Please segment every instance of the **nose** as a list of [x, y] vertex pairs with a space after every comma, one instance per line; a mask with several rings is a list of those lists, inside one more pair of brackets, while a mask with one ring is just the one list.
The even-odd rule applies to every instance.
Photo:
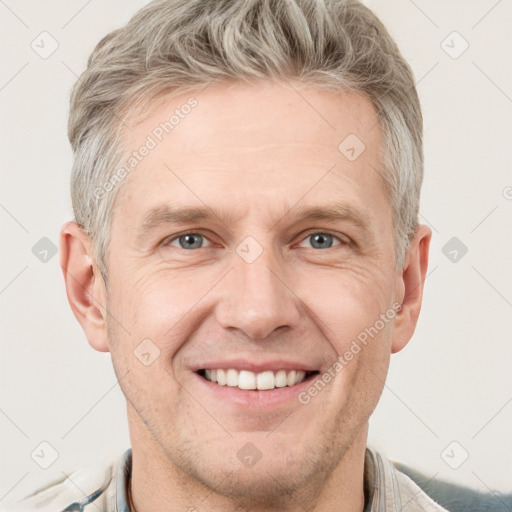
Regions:
[[290, 274], [280, 265], [272, 255], [270, 250], [266, 250], [253, 262], [249, 263], [235, 253], [234, 258], [234, 268], [224, 279], [222, 297], [216, 309], [218, 322], [224, 329], [236, 329], [242, 331], [250, 338], [256, 340], [266, 339], [277, 329], [286, 327], [290, 328], [297, 327], [301, 317], [301, 301], [293, 289], [293, 283], [287, 278]]

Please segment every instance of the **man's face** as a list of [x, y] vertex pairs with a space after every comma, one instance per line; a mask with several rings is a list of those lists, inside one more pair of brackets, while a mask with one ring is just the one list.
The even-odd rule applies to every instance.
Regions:
[[[382, 177], [383, 170], [378, 153], [382, 141], [376, 115], [371, 103], [361, 95], [331, 93], [262, 83], [258, 85], [213, 85], [199, 93], [173, 97], [152, 110], [145, 120], [128, 131], [127, 146], [136, 151], [161, 124], [194, 95], [198, 103], [126, 177], [115, 203], [109, 256], [108, 333], [114, 367], [127, 401], [132, 440], [149, 448], [153, 456], [231, 496], [271, 496], [319, 479], [332, 472], [352, 443], [366, 437], [367, 421], [381, 394], [394, 335], [394, 321], [376, 322], [403, 298], [393, 247], [392, 211]], [[263, 390], [244, 390], [206, 380], [203, 369], [248, 371], [308, 370], [307, 379], [295, 385]], [[204, 208], [211, 217], [178, 221], [168, 211]], [[309, 209], [338, 211], [339, 218], [300, 217]], [[309, 389], [328, 371], [335, 376], [315, 394]], [[355, 350], [353, 343], [365, 329], [373, 328], [372, 335]], [[252, 373], [244, 373], [243, 382], [251, 386]], [[339, 354], [343, 359], [342, 368], [335, 364]], [[353, 359], [343, 356], [352, 349]]]

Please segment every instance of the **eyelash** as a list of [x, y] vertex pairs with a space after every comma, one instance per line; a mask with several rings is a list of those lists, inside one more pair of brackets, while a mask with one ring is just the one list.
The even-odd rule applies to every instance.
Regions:
[[[313, 235], [318, 234], [327, 235], [331, 236], [339, 242], [339, 245], [334, 245], [328, 248], [329, 249], [340, 246], [351, 246], [352, 242], [349, 238], [345, 236], [348, 240], [344, 240], [340, 235], [337, 235], [329, 231], [323, 231], [317, 230], [315, 231], [311, 231], [305, 234], [301, 240], [301, 243]], [[172, 242], [177, 240], [181, 237], [185, 235], [198, 235], [211, 242], [207, 236], [199, 232], [193, 231], [187, 231], [167, 238], [162, 242], [162, 246], [170, 246]], [[176, 248], [186, 251], [194, 251], [194, 249], [183, 249], [181, 246]], [[197, 249], [207, 249], [211, 247], [200, 247]], [[319, 251], [324, 251], [327, 249], [317, 249]], [[313, 246], [312, 249], [315, 249]]]

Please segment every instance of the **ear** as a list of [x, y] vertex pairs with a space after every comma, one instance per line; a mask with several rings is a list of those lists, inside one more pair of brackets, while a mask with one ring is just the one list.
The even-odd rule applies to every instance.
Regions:
[[67, 297], [73, 312], [85, 333], [90, 345], [95, 349], [101, 352], [109, 352], [106, 322], [106, 299], [107, 295], [104, 280], [95, 261], [92, 241], [82, 230], [76, 222], [69, 222], [62, 227], [60, 235], [60, 263], [64, 275]]
[[391, 352], [394, 353], [398, 352], [404, 348], [411, 338], [415, 330], [421, 307], [423, 292], [423, 287], [428, 265], [429, 248], [432, 232], [429, 227], [420, 224], [405, 257], [404, 267], [397, 276], [397, 301], [401, 301], [403, 307], [396, 316], [394, 324]]

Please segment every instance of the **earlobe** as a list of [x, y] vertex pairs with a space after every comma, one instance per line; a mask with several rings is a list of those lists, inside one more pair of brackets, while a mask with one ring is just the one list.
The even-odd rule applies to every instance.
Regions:
[[98, 268], [95, 263], [94, 258], [92, 241], [74, 221], [63, 225], [60, 236], [60, 262], [64, 277], [67, 296], [72, 310], [83, 329], [90, 344], [94, 349], [103, 352], [109, 351], [106, 323], [106, 292], [103, 280]]
[[398, 277], [397, 290], [397, 301], [401, 298], [402, 308], [396, 317], [394, 325], [392, 345], [391, 348], [392, 353], [398, 352], [404, 348], [411, 338], [415, 330], [421, 308], [424, 282], [426, 277], [428, 262], [429, 248], [432, 232], [429, 227], [420, 224], [407, 252], [403, 269]]

